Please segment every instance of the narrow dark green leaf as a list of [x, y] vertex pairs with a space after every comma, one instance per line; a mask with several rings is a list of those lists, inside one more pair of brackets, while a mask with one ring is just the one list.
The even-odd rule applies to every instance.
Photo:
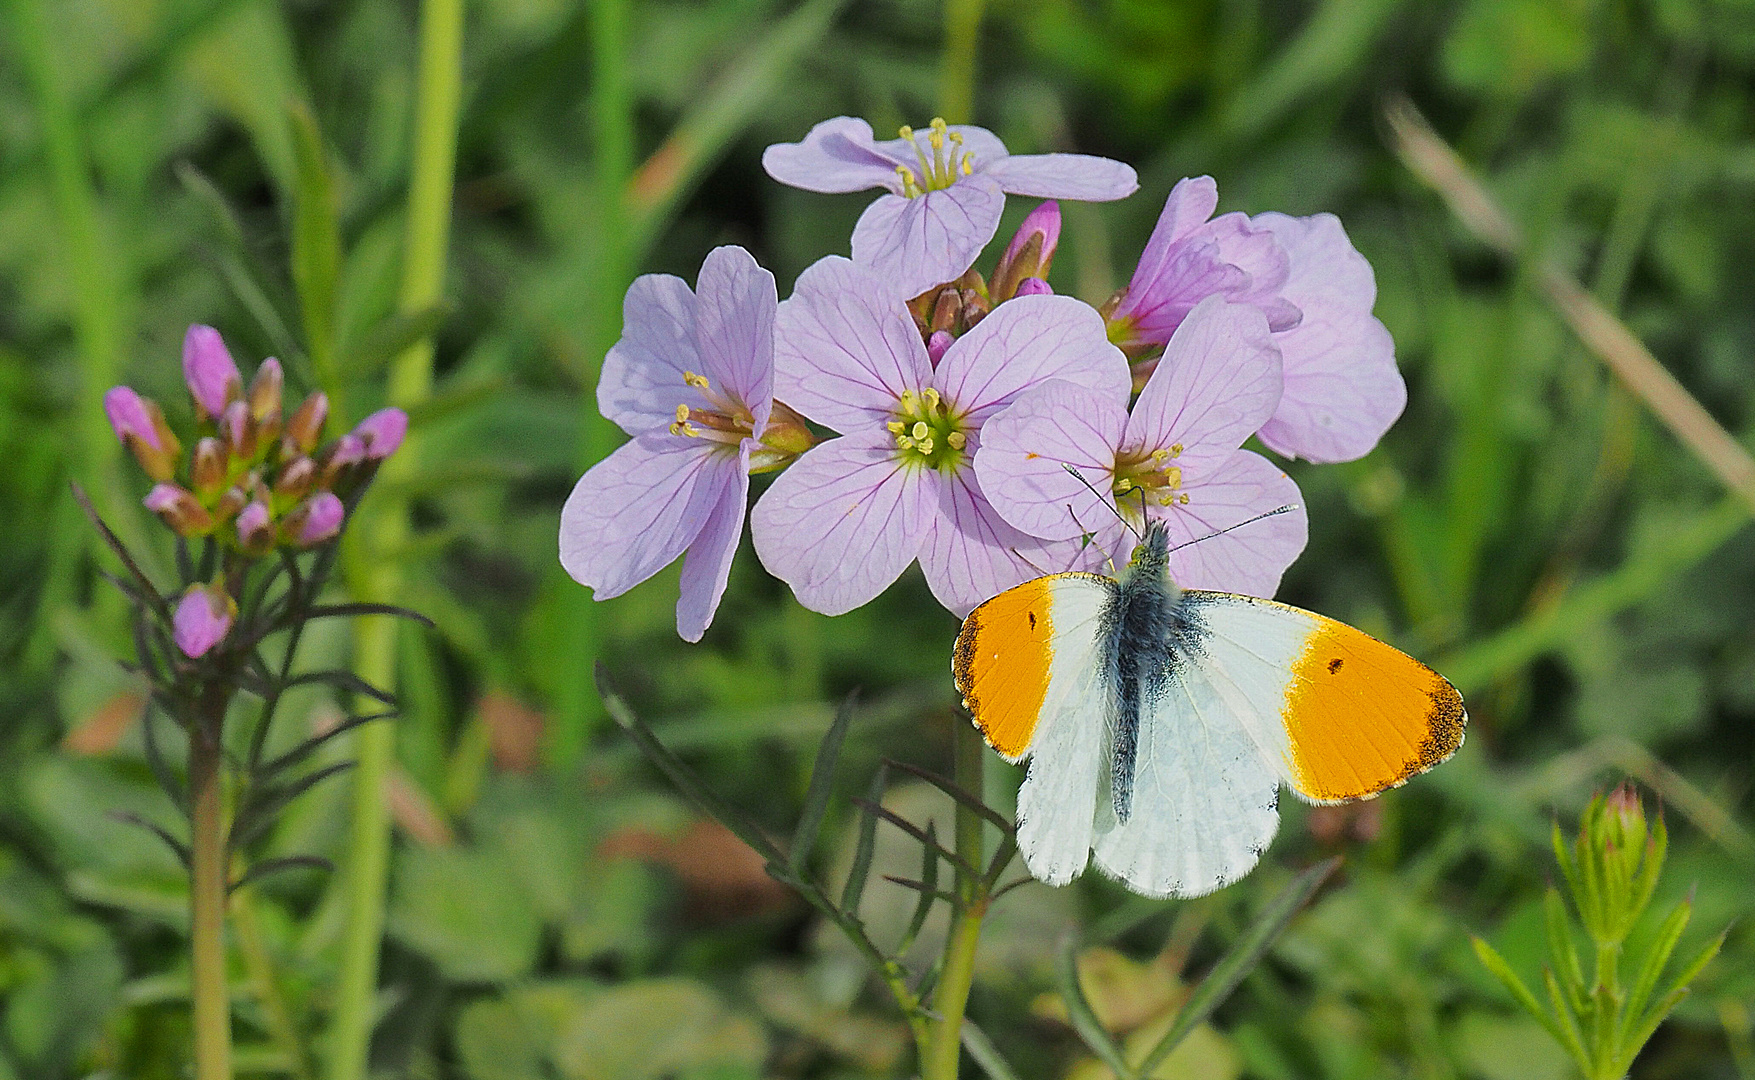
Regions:
[[104, 542], [118, 558], [137, 584], [147, 601], [162, 618], [169, 619], [169, 609], [166, 601], [152, 582], [141, 569], [123, 543], [101, 518], [82, 486], [75, 481], [70, 485], [76, 502], [97, 531]]
[[929, 883], [914, 879], [887, 874], [882, 877], [887, 881], [920, 894], [930, 893], [934, 899], [957, 905], [961, 903], [960, 897], [951, 892], [934, 888]]
[[1544, 915], [1551, 959], [1575, 1008], [1582, 1009], [1586, 990], [1581, 966], [1563, 901], [1557, 888], [1549, 886], [1544, 898]]
[[337, 669], [302, 673], [285, 682], [283, 689], [290, 689], [299, 685], [324, 684], [358, 695], [371, 698], [393, 709], [398, 706], [394, 696], [373, 686], [352, 672]]
[[1677, 904], [1661, 925], [1650, 945], [1625, 1004], [1625, 1015], [1631, 1019], [1640, 1017], [1689, 921], [1691, 914], [1691, 903], [1685, 899]]
[[301, 868], [318, 870], [334, 873], [335, 865], [328, 859], [313, 855], [294, 855], [267, 860], [251, 867], [248, 871], [229, 886], [228, 892], [233, 892], [267, 876], [287, 870]]
[[713, 819], [724, 825], [770, 863], [776, 866], [787, 866], [786, 854], [746, 816], [717, 797], [685, 763], [661, 743], [609, 684], [605, 666], [600, 661], [594, 666], [597, 686], [607, 712], [633, 740], [648, 760], [668, 777], [688, 797]]
[[[850, 916], [857, 917], [857, 911], [870, 871], [875, 852], [877, 817], [862, 808], [853, 861], [842, 892], [840, 908]], [[878, 805], [887, 787], [888, 767], [881, 764], [870, 782], [866, 803], [870, 805]]]
[[389, 361], [435, 333], [450, 313], [448, 305], [441, 303], [429, 307], [407, 312], [397, 312], [378, 322], [349, 349], [344, 368], [352, 379], [358, 380], [377, 374]]
[[935, 835], [930, 828], [923, 830], [888, 809], [864, 799], [854, 799], [853, 804], [893, 825], [924, 845], [937, 850], [940, 855], [972, 878], [980, 878], [979, 874], [963, 859], [953, 851], [938, 844]]
[[988, 806], [977, 796], [948, 778], [916, 765], [892, 759], [885, 759], [887, 764], [917, 777], [934, 786], [960, 804], [978, 814], [1001, 831], [1002, 835], [1015, 835], [1016, 829], [1014, 824]]
[[285, 770], [302, 762], [322, 746], [343, 734], [367, 723], [395, 717], [396, 713], [391, 710], [364, 715], [350, 717], [326, 731], [304, 740], [296, 746], [261, 766], [256, 773], [254, 782], [261, 783], [266, 782]]
[[1728, 928], [1712, 939], [1683, 966], [1641, 1023], [1640, 1028], [1645, 1034], [1635, 1043], [1631, 1044], [1636, 1051], [1675, 1006], [1689, 991], [1693, 981], [1710, 961], [1718, 954], [1729, 932]]
[[289, 108], [289, 123], [295, 154], [294, 216], [292, 234], [292, 276], [300, 304], [306, 340], [316, 382], [334, 398], [339, 394], [337, 357], [335, 307], [342, 256], [337, 198], [323, 136], [314, 115], [304, 103], [294, 102]]
[[391, 604], [360, 602], [314, 606], [306, 612], [306, 618], [345, 617], [371, 615], [385, 615], [409, 619], [420, 623], [430, 628], [434, 627], [432, 620], [420, 613], [407, 608]]
[[142, 711], [142, 731], [144, 756], [158, 784], [177, 809], [187, 818], [188, 810], [186, 790], [165, 759], [157, 738], [156, 726], [154, 718], [157, 712], [165, 706], [155, 696], [149, 699]]
[[939, 894], [937, 887], [939, 859], [935, 853], [937, 846], [935, 827], [929, 822], [926, 832], [926, 840], [924, 845], [921, 878], [915, 885], [918, 893], [916, 905], [911, 920], [896, 947], [895, 953], [898, 958], [905, 956], [914, 943], [928, 916], [935, 899]]
[[1074, 1029], [1090, 1050], [1120, 1079], [1135, 1075], [1127, 1065], [1121, 1050], [1097, 1018], [1084, 992], [1079, 979], [1077, 964], [1078, 938], [1070, 929], [1062, 938], [1058, 952], [1057, 975], [1062, 997]]
[[990, 1080], [1020, 1080], [1016, 1072], [981, 1029], [971, 1020], [965, 1017], [960, 1032], [962, 1044]]
[[227, 844], [229, 850], [243, 850], [267, 831], [280, 811], [301, 795], [323, 781], [353, 768], [356, 762], [349, 760], [318, 769], [286, 784], [256, 785], [249, 790], [228, 833]]
[[856, 692], [847, 696], [838, 709], [818, 748], [803, 808], [793, 836], [790, 851], [790, 866], [796, 874], [804, 874], [811, 851], [815, 846], [833, 788], [834, 771], [854, 710]]
[[1117, 1075], [1149, 1077], [1189, 1032], [1207, 1019], [1216, 1008], [1226, 1000], [1236, 987], [1261, 961], [1269, 948], [1285, 930], [1294, 916], [1342, 862], [1338, 855], [1308, 868], [1274, 898], [1195, 988], [1167, 1032], [1146, 1056], [1137, 1070]]
[[1592, 1058], [1586, 1049], [1583, 1035], [1551, 969], [1544, 968], [1543, 973], [1544, 984], [1553, 1010], [1555, 1036], [1562, 1046], [1572, 1055], [1582, 1071], [1588, 1076], [1592, 1071]]
[[112, 811], [107, 815], [112, 819], [145, 830], [159, 839], [172, 850], [187, 871], [192, 869], [192, 856], [188, 846], [171, 835], [166, 829], [136, 813], [123, 811]]

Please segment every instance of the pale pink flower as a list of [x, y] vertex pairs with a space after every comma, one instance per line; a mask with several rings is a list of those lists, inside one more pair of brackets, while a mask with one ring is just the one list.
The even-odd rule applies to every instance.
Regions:
[[195, 324], [188, 327], [183, 346], [183, 369], [186, 382], [202, 419], [219, 417], [230, 402], [241, 399], [243, 391], [239, 371], [218, 331], [210, 326]]
[[173, 615], [173, 639], [180, 651], [192, 658], [200, 658], [222, 641], [232, 626], [236, 612], [236, 604], [220, 586], [195, 584], [189, 587], [179, 601]]

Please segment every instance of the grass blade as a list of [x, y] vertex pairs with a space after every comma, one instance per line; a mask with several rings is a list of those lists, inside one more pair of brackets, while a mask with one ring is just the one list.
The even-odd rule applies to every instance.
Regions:
[[818, 748], [804, 805], [791, 844], [790, 865], [795, 874], [803, 875], [811, 852], [815, 846], [833, 788], [835, 767], [854, 711], [855, 694], [849, 694], [836, 713]]
[[1120, 1078], [1132, 1077], [1135, 1073], [1128, 1068], [1120, 1048], [1098, 1020], [1080, 984], [1077, 963], [1078, 938], [1069, 930], [1063, 937], [1060, 945], [1057, 967], [1058, 982], [1073, 1028], [1091, 1051]]
[[[840, 909], [855, 919], [875, 853], [877, 816], [868, 811], [863, 811], [853, 859], [840, 901]], [[866, 802], [871, 805], [878, 805], [887, 786], [888, 765], [880, 765], [869, 786]]]
[[973, 1021], [965, 1018], [962, 1024], [960, 1033], [963, 1046], [990, 1080], [1020, 1080], [1017, 1074], [986, 1035]]
[[1260, 963], [1267, 950], [1286, 928], [1292, 918], [1343, 861], [1337, 856], [1308, 868], [1274, 898], [1193, 991], [1169, 1030], [1145, 1057], [1138, 1068], [1120, 1076], [1150, 1076], [1157, 1067], [1194, 1028], [1207, 1019], [1216, 1008], [1226, 1000], [1242, 979]]

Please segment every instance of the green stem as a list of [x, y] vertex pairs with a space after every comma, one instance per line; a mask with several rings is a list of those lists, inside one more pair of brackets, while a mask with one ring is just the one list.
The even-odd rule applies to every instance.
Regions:
[[939, 96], [943, 119], [952, 124], [967, 123], [972, 120], [979, 31], [985, 0], [946, 0], [945, 17], [946, 41], [941, 59]]
[[[588, 300], [584, 344], [588, 361], [582, 374], [588, 388], [594, 388], [602, 357], [619, 337], [622, 295], [632, 274], [629, 246], [627, 189], [633, 166], [633, 100], [627, 72], [628, 0], [591, 0], [592, 78], [589, 103], [593, 140], [593, 197], [596, 241], [587, 277]], [[565, 770], [578, 762], [590, 730], [604, 714], [598, 703], [592, 673], [601, 653], [602, 627], [598, 609], [585, 591], [556, 569], [552, 580], [560, 591], [561, 641], [577, 660], [572, 670], [557, 681], [545, 756], [553, 768]], [[618, 439], [615, 427], [597, 413], [594, 392], [583, 394], [579, 469], [589, 469], [614, 449]]]
[[[988, 899], [984, 884], [959, 869], [958, 892], [963, 906], [954, 916], [933, 1001], [935, 1016], [929, 1035], [927, 1053], [921, 1067], [922, 1080], [955, 1080], [958, 1073], [963, 1019], [973, 978], [975, 956]], [[980, 797], [984, 786], [985, 745], [977, 730], [959, 715], [953, 717], [954, 782]], [[955, 846], [959, 857], [978, 870], [985, 862], [982, 818], [973, 810], [958, 803], [955, 813]]]
[[191, 894], [192, 990], [196, 1080], [231, 1080], [229, 991], [227, 985], [225, 930], [227, 891], [226, 829], [221, 776], [222, 752], [220, 734], [230, 690], [222, 684], [207, 693], [191, 733], [189, 767], [192, 830], [191, 857], [192, 877]]
[[[345, 881], [346, 917], [332, 1023], [329, 1068], [330, 1080], [365, 1080], [376, 1003], [379, 951], [382, 937], [391, 839], [386, 787], [395, 754], [395, 727], [381, 723], [364, 726], [357, 734], [349, 868]], [[418, 100], [400, 305], [404, 312], [426, 309], [438, 301], [443, 288], [461, 96], [462, 0], [423, 0], [417, 80]], [[410, 533], [405, 503], [389, 500], [376, 509], [347, 569], [355, 592], [363, 601], [396, 602], [402, 583], [401, 559]], [[356, 635], [356, 669], [362, 678], [387, 690], [395, 687], [398, 621], [387, 617], [361, 619]], [[389, 375], [390, 402], [407, 409], [431, 395], [433, 345], [424, 339], [395, 359]], [[397, 490], [418, 468], [418, 439], [414, 438], [384, 464], [380, 478], [387, 489]]]
[[289, 1072], [297, 1080], [309, 1080], [313, 1074], [309, 1057], [276, 973], [273, 960], [263, 939], [256, 912], [256, 900], [252, 886], [246, 886], [234, 893], [232, 905], [233, 926], [243, 960], [272, 1037], [290, 1063]]

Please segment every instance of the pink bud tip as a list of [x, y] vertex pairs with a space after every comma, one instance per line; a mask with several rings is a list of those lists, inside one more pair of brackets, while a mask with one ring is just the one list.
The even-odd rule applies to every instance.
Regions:
[[954, 341], [953, 336], [947, 331], [939, 330], [932, 333], [927, 342], [927, 349], [931, 363], [936, 366]]
[[133, 436], [156, 452], [164, 449], [158, 437], [155, 424], [144, 400], [128, 386], [116, 386], [106, 392], [103, 402], [104, 410], [119, 440], [125, 442], [129, 436]]
[[1049, 200], [1042, 203], [1028, 214], [1010, 242], [1001, 260], [1002, 264], [1009, 263], [1017, 256], [1033, 234], [1041, 234], [1040, 266], [1047, 266], [1051, 261], [1056, 248], [1061, 227], [1061, 214], [1057, 201]]
[[220, 642], [230, 630], [233, 620], [233, 603], [223, 590], [215, 586], [194, 585], [189, 588], [179, 602], [173, 616], [173, 638], [179, 649], [191, 658], [200, 658]]
[[258, 501], [253, 501], [238, 514], [236, 525], [240, 539], [247, 545], [251, 544], [257, 537], [269, 527], [270, 521], [269, 509], [265, 503]]
[[249, 436], [249, 414], [247, 404], [239, 398], [224, 407], [219, 422], [220, 430], [235, 455], [244, 446]]
[[1014, 296], [1052, 295], [1053, 291], [1046, 281], [1035, 277], [1027, 277], [1020, 282]]
[[177, 508], [185, 492], [174, 484], [160, 483], [154, 486], [144, 500], [144, 507], [156, 513], [164, 513]]
[[401, 409], [392, 407], [380, 410], [368, 416], [357, 425], [353, 432], [364, 444], [366, 458], [382, 460], [396, 451], [405, 439], [409, 418]]
[[186, 333], [183, 350], [183, 363], [185, 378], [194, 400], [206, 416], [219, 417], [230, 401], [241, 396], [242, 386], [240, 374], [218, 331], [212, 327], [197, 324], [191, 326]]
[[308, 547], [321, 543], [335, 536], [340, 530], [346, 510], [341, 500], [331, 492], [324, 491], [316, 494], [305, 504], [305, 513], [294, 540], [299, 546]]

